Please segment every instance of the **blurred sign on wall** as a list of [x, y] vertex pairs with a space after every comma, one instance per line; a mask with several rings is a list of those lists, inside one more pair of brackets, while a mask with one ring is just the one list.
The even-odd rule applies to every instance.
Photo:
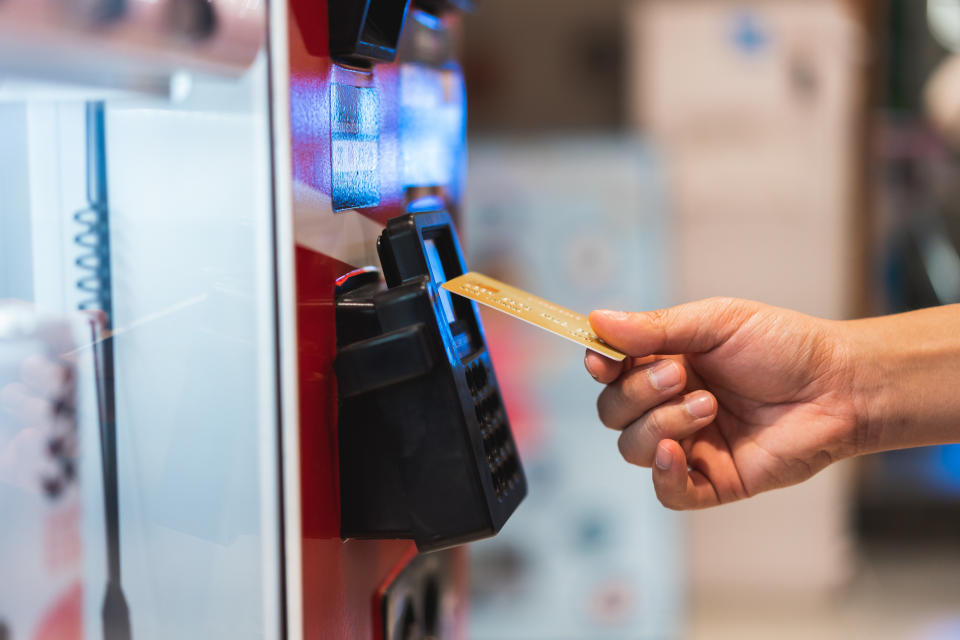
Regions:
[[[506, 403], [526, 464], [530, 492], [526, 503], [497, 538], [472, 546], [473, 600], [471, 638], [670, 638], [681, 634], [684, 592], [681, 517], [661, 507], [654, 496], [649, 471], [625, 464], [617, 449], [616, 436], [599, 424], [594, 403], [601, 388], [583, 371], [583, 349], [494, 312], [484, 318]], [[644, 143], [603, 137], [548, 138], [524, 143], [501, 139], [472, 142], [465, 228], [471, 266], [582, 312], [601, 307], [643, 309], [662, 307], [669, 302], [670, 280], [666, 267], [670, 242], [661, 169], [658, 159]]]

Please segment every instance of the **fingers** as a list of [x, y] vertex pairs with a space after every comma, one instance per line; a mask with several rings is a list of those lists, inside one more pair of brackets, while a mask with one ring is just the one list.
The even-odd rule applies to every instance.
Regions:
[[700, 301], [651, 312], [632, 313], [612, 311], [594, 311], [589, 318], [592, 328], [608, 344], [632, 356], [645, 356], [651, 354], [681, 354], [706, 352], [725, 342], [756, 309], [756, 304], [740, 300], [718, 298]]
[[645, 414], [653, 408], [674, 396], [682, 390], [686, 382], [686, 370], [674, 360], [664, 359], [640, 366], [628, 371], [602, 391], [597, 400], [598, 413], [602, 423], [612, 429], [622, 429]]
[[715, 419], [717, 411], [717, 402], [713, 395], [705, 391], [696, 391], [661, 405], [648, 412], [631, 424], [621, 433], [618, 444], [621, 453], [625, 460], [638, 466], [649, 467], [654, 465], [658, 443], [666, 439], [679, 441], [690, 436], [711, 423]]
[[586, 353], [584, 363], [587, 370], [594, 379], [604, 384], [608, 384], [612, 382], [625, 372], [632, 368], [650, 363], [659, 358], [652, 356], [637, 358], [626, 358], [620, 361], [610, 359], [598, 353], [588, 349]]
[[604, 384], [609, 384], [618, 378], [626, 367], [628, 358], [621, 361], [615, 361], [591, 350], [587, 350], [584, 362], [584, 364], [589, 374], [596, 380]]
[[742, 479], [733, 452], [718, 429], [711, 427], [699, 432], [682, 446], [672, 439], [664, 439], [658, 443], [654, 457], [653, 482], [658, 498], [664, 506], [676, 510], [699, 509], [728, 503], [747, 498], [757, 493], [757, 488], [748, 491]]
[[676, 510], [685, 510], [705, 508], [720, 505], [720, 500], [718, 494], [708, 477], [696, 470], [688, 470], [686, 456], [682, 447], [676, 441], [668, 439], [659, 443], [656, 449], [653, 482], [657, 497], [665, 507]]

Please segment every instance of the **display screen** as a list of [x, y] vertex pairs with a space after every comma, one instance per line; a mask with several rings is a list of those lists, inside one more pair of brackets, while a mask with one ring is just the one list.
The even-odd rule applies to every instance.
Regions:
[[453, 340], [454, 352], [461, 358], [466, 358], [483, 342], [477, 338], [476, 324], [469, 300], [454, 298], [451, 293], [439, 286], [449, 279], [461, 275], [460, 263], [456, 249], [446, 230], [437, 230], [425, 233], [423, 241], [424, 252], [430, 277], [437, 286], [437, 301], [442, 315], [449, 327]]
[[434, 239], [425, 239], [424, 244], [425, 252], [429, 270], [432, 279], [437, 285], [439, 301], [444, 314], [448, 323], [452, 324], [456, 322], [456, 317], [450, 292], [440, 287], [447, 279], [440, 255]]

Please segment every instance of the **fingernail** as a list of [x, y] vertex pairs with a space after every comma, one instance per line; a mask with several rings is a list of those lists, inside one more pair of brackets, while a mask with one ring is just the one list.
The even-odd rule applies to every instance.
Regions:
[[687, 398], [684, 403], [686, 409], [691, 416], [697, 419], [709, 417], [714, 413], [714, 401], [712, 396], [706, 393], [701, 393]]
[[672, 464], [672, 455], [665, 445], [659, 444], [657, 448], [655, 459], [655, 463], [658, 468], [664, 471], [669, 470]]
[[592, 376], [594, 380], [598, 380], [598, 376], [592, 371], [589, 365], [589, 357], [585, 355], [584, 361], [584, 365], [589, 374]]
[[596, 313], [600, 314], [606, 317], [611, 320], [618, 321], [622, 321], [628, 319], [630, 314], [627, 312], [622, 311], [604, 310], [597, 310]]
[[677, 364], [670, 360], [663, 360], [649, 370], [649, 374], [652, 385], [659, 391], [665, 391], [673, 388], [680, 384], [681, 380], [681, 373]]

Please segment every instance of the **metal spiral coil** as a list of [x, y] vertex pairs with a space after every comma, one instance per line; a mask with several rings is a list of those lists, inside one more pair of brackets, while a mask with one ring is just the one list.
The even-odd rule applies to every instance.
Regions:
[[76, 258], [75, 265], [85, 274], [77, 280], [76, 285], [82, 296], [77, 307], [82, 310], [97, 310], [108, 312], [111, 308], [110, 255], [109, 257], [108, 221], [106, 207], [93, 205], [74, 214], [74, 220], [84, 229], [74, 237], [74, 241], [84, 252]]

